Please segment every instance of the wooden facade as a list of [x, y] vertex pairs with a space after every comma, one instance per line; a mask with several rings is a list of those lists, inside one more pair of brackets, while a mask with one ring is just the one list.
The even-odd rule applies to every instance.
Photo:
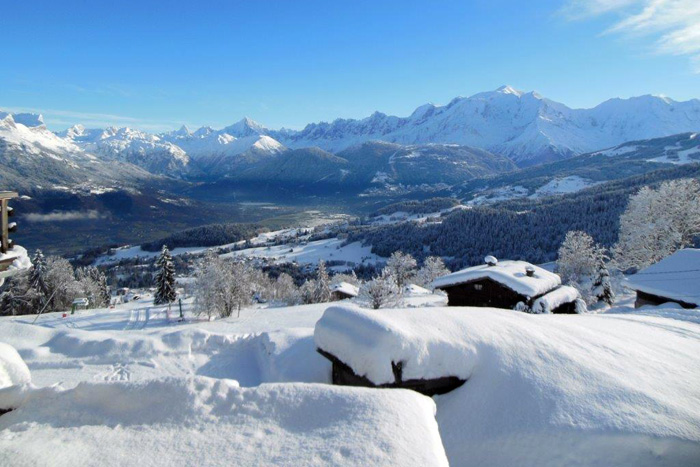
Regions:
[[336, 290], [331, 293], [331, 299], [332, 301], [336, 301], [354, 298], [355, 296], [345, 292], [341, 290]]
[[450, 286], [439, 287], [448, 294], [448, 306], [492, 307], [496, 308], [513, 309], [520, 302], [530, 304], [529, 298], [521, 294], [490, 278], [479, 279]]
[[461, 386], [466, 381], [454, 376], [450, 376], [431, 379], [416, 379], [404, 380], [402, 374], [402, 363], [391, 362], [393, 372], [395, 381], [393, 383], [379, 384], [375, 384], [367, 378], [356, 374], [352, 368], [333, 355], [320, 349], [316, 349], [319, 353], [332, 362], [332, 382], [336, 385], [354, 386], [378, 388], [397, 388], [410, 389], [425, 395], [430, 396], [444, 394]]
[[643, 306], [648, 305], [657, 306], [662, 304], [671, 302], [676, 303], [687, 309], [692, 309], [697, 307], [698, 305], [689, 303], [674, 299], [651, 294], [637, 290], [635, 304], [635, 308], [639, 308]]
[[[13, 211], [9, 204], [9, 200], [17, 197], [19, 195], [15, 192], [10, 192], [4, 191], [0, 193], [0, 254], [11, 252], [13, 245], [12, 241], [9, 237], [9, 234], [15, 230], [15, 223], [10, 223], [9, 218], [13, 216]], [[11, 265], [15, 258], [8, 258], [4, 260], [0, 260], [0, 272], [4, 271]]]

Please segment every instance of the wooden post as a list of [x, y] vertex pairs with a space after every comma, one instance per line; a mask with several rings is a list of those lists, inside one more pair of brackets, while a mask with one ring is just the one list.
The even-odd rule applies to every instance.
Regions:
[[9, 215], [9, 200], [18, 196], [17, 192], [0, 192], [0, 253], [6, 253], [11, 247], [9, 236], [9, 223], [8, 219]]

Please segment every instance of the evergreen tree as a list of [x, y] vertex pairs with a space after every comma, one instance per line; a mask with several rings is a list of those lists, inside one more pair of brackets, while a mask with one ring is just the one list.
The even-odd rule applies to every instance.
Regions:
[[158, 305], [163, 304], [168, 304], [172, 302], [176, 299], [175, 283], [174, 268], [171, 256], [167, 247], [164, 244], [161, 253], [156, 263], [158, 270], [156, 277], [156, 290], [154, 298], [154, 304]]
[[331, 301], [331, 282], [324, 261], [320, 259], [318, 266], [317, 279], [315, 283], [314, 298], [314, 303], [325, 303]]
[[49, 295], [49, 288], [46, 281], [47, 265], [46, 259], [40, 249], [37, 249], [34, 257], [32, 261], [32, 267], [30, 271], [29, 282], [29, 287], [32, 289], [31, 294], [34, 299], [34, 307], [38, 311], [44, 306]]
[[597, 274], [593, 284], [592, 292], [599, 302], [604, 302], [610, 305], [614, 304], [615, 296], [610, 279], [610, 275], [605, 262], [605, 258], [602, 254], [598, 259]]

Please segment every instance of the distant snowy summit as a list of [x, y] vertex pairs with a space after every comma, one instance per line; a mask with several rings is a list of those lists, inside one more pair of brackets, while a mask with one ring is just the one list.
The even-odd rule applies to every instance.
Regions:
[[[0, 113], [0, 121], [7, 141], [45, 148], [62, 157], [79, 152], [97, 156], [104, 161], [128, 162], [153, 174], [181, 177], [226, 175], [243, 167], [257, 166], [250, 174], [257, 174], [262, 170], [273, 171], [274, 179], [283, 176], [277, 163], [267, 163], [284, 154], [289, 156], [314, 155], [311, 167], [291, 167], [296, 176], [299, 171], [316, 176], [319, 156], [324, 164], [334, 160], [328, 153], [345, 158], [348, 166], [334, 172], [345, 180], [354, 169], [354, 161], [344, 155], [374, 141], [411, 146], [442, 145], [441, 152], [448, 145], [458, 145], [506, 157], [520, 166], [529, 166], [613, 147], [627, 142], [700, 131], [700, 99], [678, 102], [666, 97], [648, 95], [626, 99], [611, 99], [591, 109], [573, 109], [535, 93], [517, 90], [509, 86], [454, 99], [446, 105], [424, 104], [407, 117], [391, 116], [376, 112], [364, 119], [337, 119], [332, 122], [311, 123], [301, 130], [271, 129], [247, 117], [220, 130], [204, 126], [194, 131], [184, 126], [177, 130], [156, 135], [129, 128], [87, 129], [80, 124], [54, 134], [47, 130], [40, 115]], [[415, 152], [418, 163], [423, 155], [432, 151]], [[319, 154], [310, 148], [319, 148], [327, 153]]]
[[476, 147], [507, 156], [522, 166], [556, 160], [613, 146], [629, 141], [659, 137], [700, 130], [700, 100], [677, 102], [665, 97], [647, 95], [625, 99], [611, 99], [591, 109], [573, 109], [533, 92], [522, 92], [506, 85], [495, 90], [453, 99], [449, 104], [441, 106], [429, 104], [418, 107], [409, 117], [401, 118], [376, 112], [363, 120], [339, 119], [329, 123], [314, 123], [297, 132], [286, 131], [282, 134], [270, 134], [289, 147], [317, 146], [335, 152], [368, 140], [380, 140], [402, 144], [446, 143]]

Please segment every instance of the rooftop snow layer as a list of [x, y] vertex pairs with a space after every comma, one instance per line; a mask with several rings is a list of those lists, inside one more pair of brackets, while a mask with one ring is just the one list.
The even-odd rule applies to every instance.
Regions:
[[0, 451], [5, 453], [3, 465], [272, 465], [363, 465], [448, 466], [435, 417], [436, 406], [431, 399], [407, 390], [376, 390], [315, 384], [270, 384], [252, 388], [240, 388], [236, 381], [194, 377], [190, 378], [163, 378], [141, 382], [83, 383], [72, 389], [23, 387], [24, 391], [0, 389], [0, 401], [10, 393], [24, 400], [20, 408], [1, 417]]
[[693, 465], [700, 455], [700, 366], [697, 357], [700, 351], [700, 325], [661, 317], [634, 315], [535, 315], [506, 310], [449, 307], [420, 309], [365, 310], [349, 306], [331, 306], [316, 325], [315, 344], [344, 361], [358, 374], [378, 383], [393, 381], [391, 362], [403, 362], [404, 378], [455, 376], [466, 379], [465, 385], [437, 398], [438, 422], [448, 458], [456, 465]]
[[670, 256], [647, 268], [627, 278], [627, 285], [636, 290], [700, 306], [700, 249], [684, 249], [676, 252]]
[[[433, 288], [442, 288], [482, 279], [489, 278], [504, 285], [518, 293], [530, 297], [535, 297], [551, 290], [561, 284], [561, 280], [558, 275], [523, 261], [516, 261], [507, 260], [498, 262], [494, 267], [484, 264], [464, 269], [436, 279], [433, 283]], [[535, 270], [533, 276], [527, 276], [526, 271], [529, 266]]]
[[359, 291], [357, 286], [355, 286], [347, 282], [341, 282], [336, 284], [331, 288], [332, 292], [338, 292], [346, 294], [354, 297], [357, 296]]
[[566, 303], [570, 303], [580, 298], [580, 293], [574, 287], [568, 286], [561, 286], [556, 289], [551, 291], [540, 297], [534, 302], [532, 308], [535, 312], [539, 312], [539, 310], [543, 310], [543, 312], [548, 313], [560, 306]]

